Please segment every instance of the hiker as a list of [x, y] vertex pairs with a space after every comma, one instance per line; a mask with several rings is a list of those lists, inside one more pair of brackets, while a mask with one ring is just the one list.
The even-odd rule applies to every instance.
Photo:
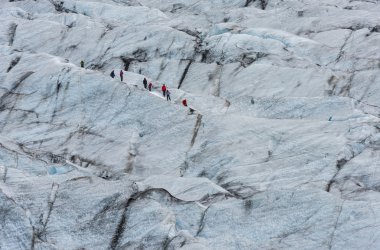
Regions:
[[147, 89], [147, 80], [148, 79], [144, 78], [143, 83], [145, 89]]
[[167, 102], [168, 101], [170, 100], [171, 101], [170, 95], [171, 93], [168, 88], [166, 91]]
[[161, 89], [164, 97], [165, 97], [166, 92], [167, 88], [166, 88], [165, 84], [163, 84]]
[[123, 80], [123, 74], [124, 74], [122, 70], [120, 70], [120, 78], [122, 82]]
[[185, 98], [182, 102], [183, 105], [187, 107], [187, 100]]
[[80, 63], [82, 69], [83, 67], [84, 69], [84, 61], [82, 59]]
[[149, 91], [151, 91], [153, 86], [152, 82], [150, 82], [148, 86]]
[[110, 75], [113, 79], [115, 77], [115, 73], [113, 69], [112, 72], [111, 71]]
[[[182, 104], [186, 107], [188, 107], [187, 102], [187, 101], [185, 98], [183, 101], [182, 99]], [[189, 114], [193, 114], [195, 110], [190, 107], [189, 108]]]

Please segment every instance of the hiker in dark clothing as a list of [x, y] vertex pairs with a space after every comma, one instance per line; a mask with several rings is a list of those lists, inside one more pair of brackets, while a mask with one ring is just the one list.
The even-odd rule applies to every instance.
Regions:
[[151, 91], [153, 86], [152, 82], [150, 82], [148, 86], [149, 91]]
[[145, 89], [147, 89], [147, 80], [148, 79], [144, 78], [143, 83]]
[[120, 78], [122, 82], [123, 80], [123, 74], [124, 74], [122, 70], [120, 70]]
[[82, 69], [83, 67], [84, 69], [84, 61], [82, 59], [80, 63]]
[[166, 88], [165, 84], [163, 84], [161, 89], [164, 97], [166, 96], [166, 92], [167, 88]]
[[167, 102], [168, 101], [170, 100], [171, 102], [171, 98], [170, 95], [171, 93], [168, 88], [166, 91]]
[[110, 75], [113, 79], [115, 77], [115, 73], [113, 69], [112, 72], [111, 71]]

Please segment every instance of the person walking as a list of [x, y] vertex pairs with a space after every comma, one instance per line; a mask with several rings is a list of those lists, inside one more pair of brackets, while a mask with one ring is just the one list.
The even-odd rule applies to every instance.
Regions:
[[84, 61], [82, 59], [80, 63], [82, 69], [83, 67], [84, 69]]
[[149, 91], [151, 91], [153, 86], [152, 82], [150, 82], [148, 86]]
[[144, 77], [143, 82], [144, 88], [147, 89], [147, 79], [145, 78]]
[[183, 101], [182, 99], [182, 103], [186, 108], [187, 106], [187, 100], [185, 98]]
[[115, 77], [115, 73], [113, 69], [112, 72], [111, 71], [110, 75], [113, 79]]
[[165, 84], [163, 84], [161, 89], [164, 97], [166, 96], [166, 92], [167, 88], [166, 88]]
[[[182, 101], [183, 106], [188, 107], [187, 101], [188, 100], [184, 99]], [[193, 110], [190, 106], [189, 109], [189, 114], [193, 114], [194, 112], [194, 108]]]
[[169, 89], [167, 89], [166, 92], [167, 101], [171, 101], [171, 96], [170, 98], [171, 91], [170, 93]]
[[120, 69], [120, 78], [123, 83], [123, 74], [124, 74], [122, 69], [121, 71]]

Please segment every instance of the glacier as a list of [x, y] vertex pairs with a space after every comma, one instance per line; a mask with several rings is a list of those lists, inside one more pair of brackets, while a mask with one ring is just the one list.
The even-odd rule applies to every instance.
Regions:
[[[376, 0], [209, 0], [8, 0], [0, 1], [0, 200], [0, 249], [281, 249], [380, 249], [380, 89], [380, 1]], [[160, 91], [163, 83], [170, 88], [172, 100], [167, 102]], [[145, 90], [141, 81], [145, 78], [154, 85], [152, 92]], [[193, 114], [181, 103], [184, 98], [193, 110]], [[119, 70], [124, 70], [124, 82], [119, 79]], [[117, 74], [113, 80], [109, 75], [112, 70]]]

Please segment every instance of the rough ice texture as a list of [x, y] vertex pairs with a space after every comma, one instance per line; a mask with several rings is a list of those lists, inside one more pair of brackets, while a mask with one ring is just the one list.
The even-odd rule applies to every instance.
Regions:
[[[380, 249], [380, 1], [323, 0], [207, 1], [191, 0], [20, 0], [0, 2], [0, 249]], [[172, 101], [165, 101], [159, 89], [164, 82], [170, 88]], [[152, 93], [145, 90], [141, 82], [144, 77], [154, 84]], [[180, 102], [184, 97], [195, 111], [192, 115]], [[118, 78], [120, 70], [125, 70], [124, 83]], [[113, 68], [117, 74], [115, 79], [108, 77]], [[78, 67], [82, 59], [86, 68]]]

